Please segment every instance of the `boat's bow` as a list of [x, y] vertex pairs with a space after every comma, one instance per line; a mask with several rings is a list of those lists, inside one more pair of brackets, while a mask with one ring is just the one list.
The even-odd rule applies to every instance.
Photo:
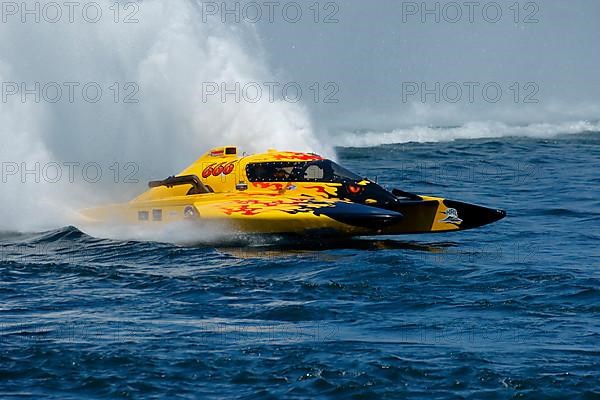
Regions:
[[397, 201], [389, 204], [389, 208], [404, 215], [405, 219], [385, 230], [390, 234], [403, 233], [422, 233], [456, 231], [472, 229], [496, 222], [506, 217], [507, 213], [503, 210], [442, 198], [419, 195], [398, 190], [391, 192], [397, 197]]

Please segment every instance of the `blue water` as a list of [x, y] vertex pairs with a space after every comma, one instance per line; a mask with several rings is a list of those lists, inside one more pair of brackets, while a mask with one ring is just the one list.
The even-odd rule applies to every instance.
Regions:
[[510, 215], [503, 221], [477, 230], [452, 234], [357, 239], [330, 243], [296, 243], [260, 238], [237, 244], [185, 247], [168, 244], [117, 241], [93, 238], [70, 226], [44, 233], [2, 233], [0, 239], [0, 397], [76, 399], [101, 397], [224, 398], [258, 399], [279, 398], [408, 398], [431, 399], [462, 398], [600, 399], [600, 133], [592, 133], [545, 140], [518, 138], [455, 141], [450, 143], [393, 145], [363, 149], [339, 148], [339, 162], [386, 185], [506, 209]]

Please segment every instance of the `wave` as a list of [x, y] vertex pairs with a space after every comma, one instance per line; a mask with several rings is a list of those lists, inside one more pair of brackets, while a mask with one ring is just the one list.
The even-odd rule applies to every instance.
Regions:
[[454, 140], [475, 139], [487, 139], [512, 137], [551, 138], [559, 136], [595, 132], [600, 132], [600, 122], [580, 121], [557, 123], [537, 123], [526, 125], [516, 126], [498, 122], [491, 122], [472, 122], [456, 127], [439, 127], [419, 126], [397, 129], [388, 132], [376, 131], [365, 131], [343, 132], [335, 136], [333, 143], [339, 147], [371, 147], [389, 144], [396, 144], [413, 142], [420, 143], [449, 142]]

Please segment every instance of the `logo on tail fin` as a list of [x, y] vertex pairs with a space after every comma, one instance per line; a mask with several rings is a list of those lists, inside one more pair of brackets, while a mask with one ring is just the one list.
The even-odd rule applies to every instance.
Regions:
[[457, 210], [453, 208], [449, 208], [444, 212], [442, 213], [446, 215], [446, 218], [438, 222], [445, 223], [449, 223], [459, 225], [463, 222], [463, 220], [459, 218]]

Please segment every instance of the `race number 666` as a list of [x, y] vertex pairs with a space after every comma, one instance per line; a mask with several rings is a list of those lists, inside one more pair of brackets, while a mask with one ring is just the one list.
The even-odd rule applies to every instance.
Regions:
[[231, 174], [234, 169], [234, 163], [230, 162], [224, 162], [219, 164], [212, 164], [208, 166], [204, 169], [202, 173], [202, 177], [206, 179], [211, 176], [217, 177], [222, 174], [227, 175]]

